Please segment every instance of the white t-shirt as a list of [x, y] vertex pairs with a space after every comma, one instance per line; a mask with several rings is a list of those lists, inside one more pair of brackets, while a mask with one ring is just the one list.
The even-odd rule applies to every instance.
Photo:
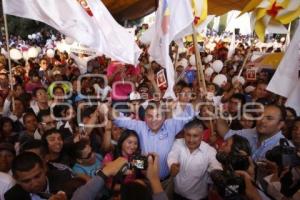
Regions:
[[8, 191], [11, 187], [15, 185], [15, 181], [12, 177], [12, 176], [6, 173], [0, 172], [0, 200], [4, 200], [4, 195], [6, 191]]

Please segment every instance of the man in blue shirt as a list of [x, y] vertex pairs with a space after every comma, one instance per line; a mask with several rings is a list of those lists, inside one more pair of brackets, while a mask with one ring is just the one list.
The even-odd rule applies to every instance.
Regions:
[[222, 120], [218, 120], [217, 125], [217, 129], [218, 133], [226, 139], [230, 137], [235, 134], [245, 137], [249, 141], [252, 151], [252, 157], [254, 161], [258, 161], [264, 159], [266, 152], [279, 144], [280, 139], [284, 137], [281, 131], [283, 127], [285, 122], [286, 114], [285, 109], [279, 106], [274, 104], [275, 105], [269, 105], [265, 106], [264, 111], [261, 117], [257, 122], [256, 127], [252, 129], [244, 129], [235, 131], [229, 129], [227, 123]]
[[[176, 134], [180, 132], [184, 128], [185, 123], [189, 121], [190, 117], [183, 117], [175, 119], [166, 119], [165, 114], [160, 107], [150, 103], [147, 107], [145, 111], [145, 121], [135, 120], [125, 117], [121, 117], [117, 112], [116, 115], [117, 117], [113, 120], [116, 126], [136, 131], [139, 136], [140, 141], [143, 154], [154, 152], [158, 154], [160, 158], [160, 177], [162, 181], [167, 178], [169, 174], [169, 171], [167, 163], [167, 156], [170, 151], [172, 146], [175, 139]], [[186, 116], [183, 112], [182, 116]]]

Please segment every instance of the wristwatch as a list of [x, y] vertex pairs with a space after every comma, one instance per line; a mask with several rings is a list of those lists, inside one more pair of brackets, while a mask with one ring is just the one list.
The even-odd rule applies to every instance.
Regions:
[[98, 177], [99, 176], [105, 181], [109, 178], [103, 173], [102, 169], [98, 169], [95, 173]]

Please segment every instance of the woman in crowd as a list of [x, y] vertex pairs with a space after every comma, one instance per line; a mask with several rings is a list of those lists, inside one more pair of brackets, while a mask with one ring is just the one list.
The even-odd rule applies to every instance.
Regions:
[[18, 134], [13, 131], [14, 127], [13, 124], [13, 120], [7, 117], [2, 117], [0, 120], [0, 142], [8, 142], [14, 144], [18, 139]]
[[[126, 130], [124, 131], [123, 131], [118, 141], [118, 143], [113, 152], [106, 154], [104, 158], [103, 165], [105, 166], [109, 163], [118, 158], [121, 157], [125, 158], [130, 162], [135, 155], [139, 155], [141, 151], [139, 140], [139, 138], [136, 132], [131, 130]], [[109, 177], [111, 178], [107, 181], [107, 185], [116, 195], [120, 190], [120, 184], [122, 183], [126, 183], [135, 180], [139, 174], [138, 175], [139, 172], [134, 169], [131, 169], [126, 172], [125, 176], [121, 176]]]
[[50, 129], [43, 134], [42, 139], [42, 140], [47, 151], [46, 158], [47, 162], [58, 163], [66, 165], [71, 167], [73, 164], [73, 162], [72, 161], [63, 148], [64, 147], [64, 143], [63, 138], [61, 134], [58, 130], [54, 129]]

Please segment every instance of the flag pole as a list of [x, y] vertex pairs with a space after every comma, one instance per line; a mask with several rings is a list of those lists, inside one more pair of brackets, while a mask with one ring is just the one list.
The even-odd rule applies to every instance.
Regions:
[[179, 46], [177, 45], [175, 45], [176, 50], [175, 57], [173, 63], [173, 65], [176, 72], [176, 67], [178, 62], [179, 52]]
[[[197, 71], [198, 83], [200, 88], [201, 84], [202, 86], [206, 95], [207, 91], [207, 89], [203, 71], [204, 71], [201, 58], [200, 52], [198, 47], [197, 36], [197, 35], [194, 23], [192, 24], [193, 30], [193, 35], [192, 35], [194, 47], [195, 53], [196, 63]], [[210, 119], [209, 122], [210, 122], [211, 138], [215, 137], [216, 135], [214, 131], [214, 129], [212, 119]]]
[[[4, 11], [4, 5], [3, 0], [2, 1], [3, 14], [4, 20], [5, 31], [6, 41], [6, 48], [8, 53], [8, 57], [9, 73], [9, 77], [10, 89], [12, 93], [13, 91], [13, 84], [12, 79], [13, 81], [12, 73], [12, 69], [10, 53], [9, 44], [9, 39], [8, 30], [7, 19], [6, 15]], [[12, 95], [11, 99], [12, 97], [12, 107], [14, 111], [14, 98]]]
[[[197, 74], [199, 86], [201, 86], [202, 85], [205, 93], [207, 92], [206, 84], [205, 82], [203, 70], [203, 66], [202, 64], [200, 52], [198, 46], [196, 31], [194, 23], [192, 26], [193, 28], [193, 35], [192, 35], [194, 47], [195, 52], [196, 64], [197, 70]], [[202, 84], [201, 83], [202, 81]]]
[[239, 72], [238, 77], [238, 78], [241, 77], [243, 69], [244, 69], [246, 65], [248, 60], [252, 53], [251, 52], [251, 46], [245, 58], [242, 66]]

